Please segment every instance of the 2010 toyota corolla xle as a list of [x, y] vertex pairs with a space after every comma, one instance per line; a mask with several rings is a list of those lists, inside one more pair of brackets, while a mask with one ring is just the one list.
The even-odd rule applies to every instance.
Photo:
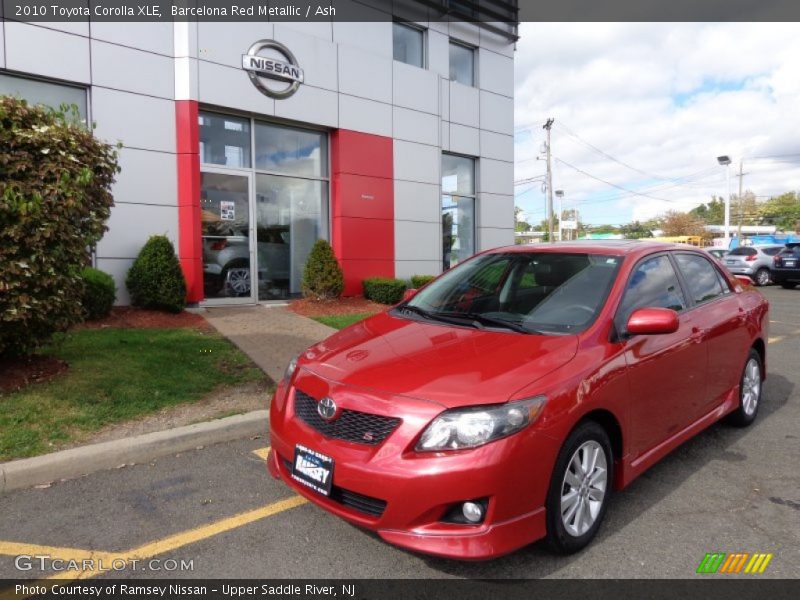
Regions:
[[496, 557], [544, 537], [557, 552], [575, 552], [588, 544], [597, 533], [611, 496], [684, 441], [725, 416], [735, 425], [749, 425], [757, 416], [764, 377], [769, 304], [760, 293], [731, 276], [704, 253], [687, 246], [632, 241], [613, 243], [579, 243], [503, 248], [480, 254], [447, 272], [393, 308], [343, 330], [308, 349], [289, 365], [271, 403], [269, 471], [314, 503], [351, 522], [373, 530], [393, 544], [425, 553], [468, 560]]

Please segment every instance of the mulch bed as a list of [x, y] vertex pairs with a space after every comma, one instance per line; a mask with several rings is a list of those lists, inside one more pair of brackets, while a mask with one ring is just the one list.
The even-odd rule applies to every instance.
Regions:
[[69, 367], [68, 362], [52, 357], [35, 355], [21, 358], [9, 359], [0, 359], [0, 392], [12, 392], [34, 383], [41, 383], [67, 371]]
[[297, 299], [290, 302], [289, 308], [296, 313], [306, 317], [333, 316], [365, 313], [374, 314], [387, 310], [388, 306], [370, 301], [362, 297], [348, 297], [335, 300], [321, 302], [308, 299]]
[[146, 310], [128, 306], [123, 307], [114, 307], [111, 314], [107, 317], [99, 320], [83, 322], [75, 329], [119, 328], [195, 328], [203, 330], [211, 330], [211, 326], [201, 315], [188, 312], [183, 312], [176, 314], [158, 311]]

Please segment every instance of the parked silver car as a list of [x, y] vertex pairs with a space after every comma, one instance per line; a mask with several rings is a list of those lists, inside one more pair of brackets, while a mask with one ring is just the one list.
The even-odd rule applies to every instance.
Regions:
[[732, 250], [722, 258], [721, 262], [730, 272], [736, 275], [748, 275], [757, 286], [765, 286], [771, 282], [771, 270], [773, 263], [773, 257], [785, 247], [781, 245], [762, 245], [760, 246], [741, 246]]

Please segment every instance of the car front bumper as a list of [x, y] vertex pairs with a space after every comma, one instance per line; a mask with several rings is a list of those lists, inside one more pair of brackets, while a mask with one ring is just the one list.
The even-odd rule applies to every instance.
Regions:
[[[272, 475], [315, 504], [354, 524], [374, 531], [386, 541], [408, 549], [438, 556], [468, 560], [490, 559], [513, 551], [545, 536], [546, 530], [544, 505], [552, 468], [558, 449], [555, 441], [531, 429], [471, 450], [419, 454], [412, 449], [419, 433], [444, 408], [433, 403], [405, 398], [371, 398], [362, 402], [335, 389], [324, 392], [355, 409], [376, 414], [383, 412], [404, 419], [399, 427], [378, 446], [369, 446], [327, 438], [293, 413], [294, 388], [287, 391], [282, 383], [276, 391], [270, 415], [271, 451], [266, 465]], [[292, 478], [292, 464], [296, 443], [333, 458], [333, 488], [330, 497], [315, 492]], [[478, 525], [444, 522], [443, 518], [449, 510], [463, 502], [478, 499], [488, 499], [484, 521]]]

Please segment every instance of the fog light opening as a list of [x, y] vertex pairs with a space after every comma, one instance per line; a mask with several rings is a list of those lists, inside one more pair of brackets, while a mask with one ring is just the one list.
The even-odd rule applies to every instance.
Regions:
[[456, 503], [449, 506], [440, 520], [440, 522], [453, 524], [468, 525], [477, 525], [482, 524], [485, 520], [489, 503], [487, 498], [479, 498]]
[[484, 514], [484, 509], [480, 504], [473, 502], [465, 502], [462, 506], [462, 513], [466, 521], [473, 524], [479, 523], [483, 520]]

